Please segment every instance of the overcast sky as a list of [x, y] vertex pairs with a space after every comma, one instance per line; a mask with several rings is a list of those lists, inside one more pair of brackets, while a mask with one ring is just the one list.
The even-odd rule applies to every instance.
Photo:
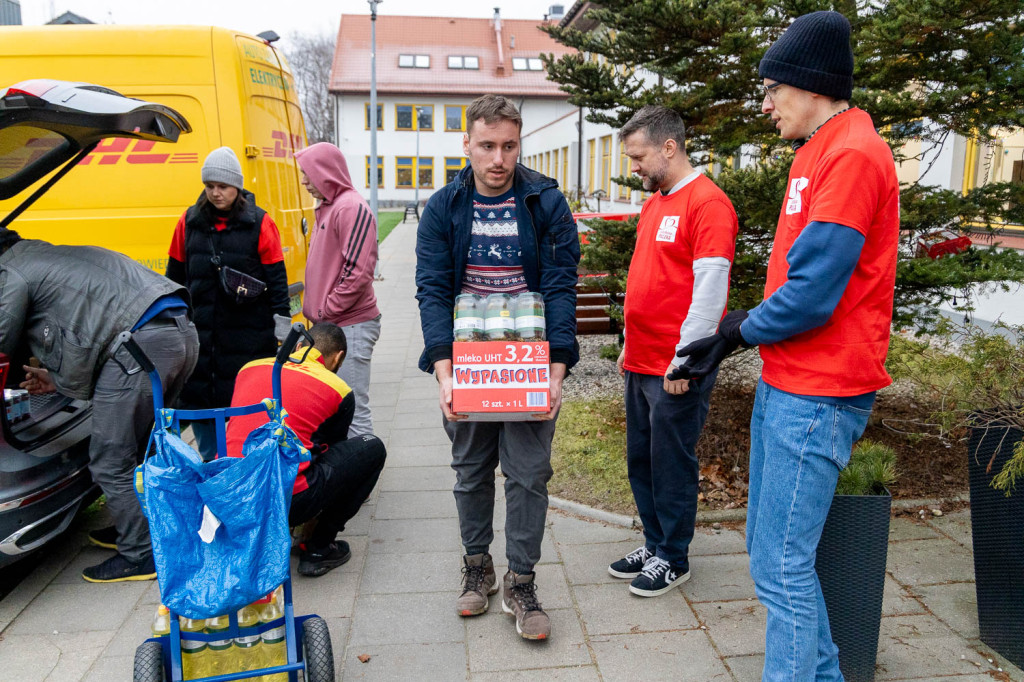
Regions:
[[[285, 37], [294, 32], [335, 34], [341, 14], [370, 14], [367, 0], [175, 0], [171, 2], [152, 2], [148, 0], [21, 0], [22, 22], [26, 25], [39, 25], [66, 11], [71, 11], [98, 23], [135, 24], [198, 24], [221, 26], [254, 34], [270, 29]], [[542, 19], [551, 4], [562, 4], [567, 11], [573, 4], [572, 0], [560, 3], [549, 0], [493, 0], [489, 2], [458, 0], [384, 0], [377, 7], [378, 16], [397, 15], [415, 15], [477, 17], [491, 17], [495, 6], [500, 6], [503, 18]]]

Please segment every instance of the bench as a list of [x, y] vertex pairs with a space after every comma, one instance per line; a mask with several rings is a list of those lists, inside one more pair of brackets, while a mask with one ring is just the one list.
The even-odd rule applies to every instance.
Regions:
[[418, 221], [420, 216], [419, 217], [418, 204], [416, 203], [408, 203], [405, 208], [405, 212], [402, 220], [403, 224], [407, 219], [411, 217]]

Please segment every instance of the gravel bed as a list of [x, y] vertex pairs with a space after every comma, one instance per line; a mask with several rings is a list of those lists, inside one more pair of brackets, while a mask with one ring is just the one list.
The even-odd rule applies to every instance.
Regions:
[[[601, 335], [582, 335], [577, 337], [580, 345], [580, 362], [573, 368], [570, 377], [563, 383], [563, 397], [567, 400], [586, 400], [616, 398], [623, 397], [624, 379], [618, 374], [615, 362], [600, 357], [601, 346], [617, 343], [617, 335]], [[756, 349], [737, 353], [722, 362], [717, 385], [755, 386], [761, 373], [762, 361]], [[898, 382], [878, 391], [881, 396], [912, 398], [913, 392], [910, 386]]]

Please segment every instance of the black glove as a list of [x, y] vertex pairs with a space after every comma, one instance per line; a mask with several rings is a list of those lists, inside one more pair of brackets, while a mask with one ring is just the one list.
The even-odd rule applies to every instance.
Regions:
[[687, 357], [687, 361], [666, 376], [671, 381], [686, 378], [702, 378], [714, 371], [725, 357], [740, 346], [751, 347], [743, 338], [740, 332], [740, 325], [749, 316], [745, 309], [729, 312], [722, 320], [717, 333], [690, 343], [676, 353], [677, 357]]

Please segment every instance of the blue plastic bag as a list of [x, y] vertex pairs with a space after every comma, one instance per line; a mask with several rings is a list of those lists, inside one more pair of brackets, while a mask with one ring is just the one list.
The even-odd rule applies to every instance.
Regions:
[[[284, 415], [272, 401], [265, 401], [271, 420], [248, 435], [243, 447], [243, 458], [222, 458], [204, 463], [199, 455], [170, 430], [174, 410], [164, 409], [152, 435], [153, 454], [140, 465], [136, 479], [140, 502], [149, 522], [162, 603], [174, 613], [193, 618], [205, 618], [230, 613], [268, 594], [288, 578], [291, 541], [288, 520], [292, 490], [299, 461], [308, 461], [311, 456], [296, 435], [283, 423]], [[198, 535], [204, 519], [204, 506], [220, 523], [208, 543]]]

